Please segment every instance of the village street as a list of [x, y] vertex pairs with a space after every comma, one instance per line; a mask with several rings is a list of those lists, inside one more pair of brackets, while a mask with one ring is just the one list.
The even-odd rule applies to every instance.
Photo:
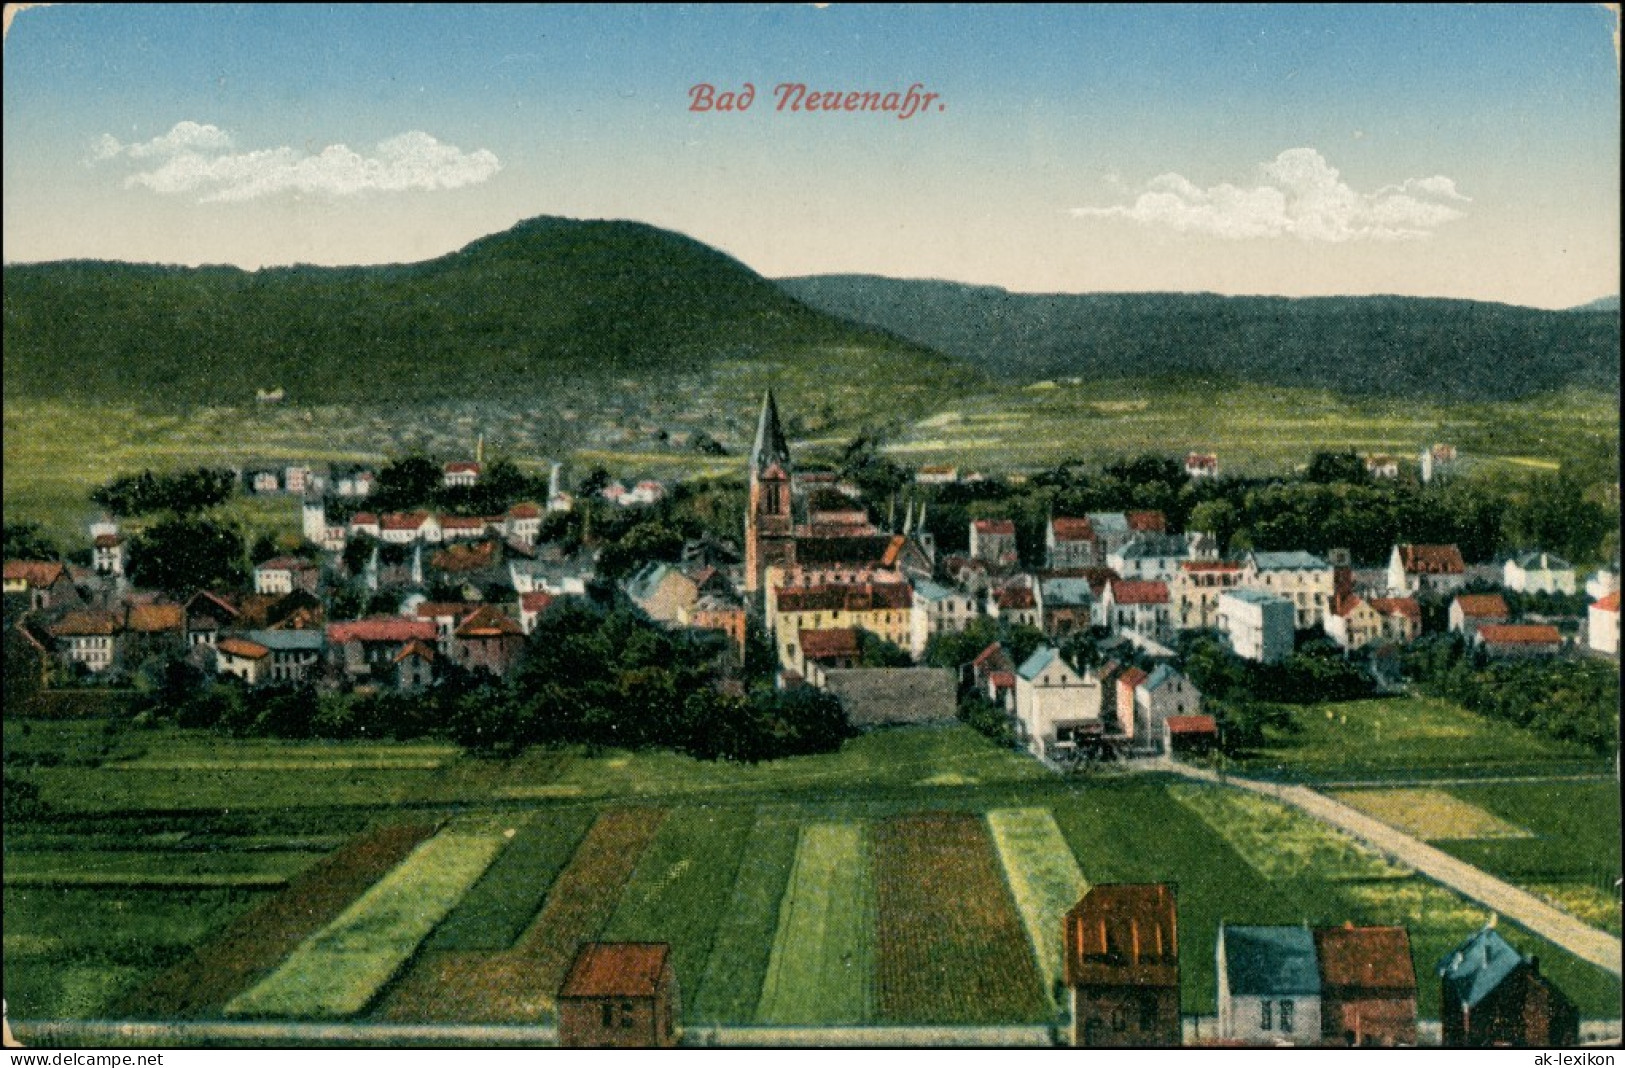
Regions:
[[1587, 925], [1529, 893], [1308, 787], [1270, 783], [1217, 773], [1166, 759], [1145, 762], [1147, 770], [1165, 770], [1200, 781], [1229, 784], [1288, 804], [1352, 834], [1386, 854], [1529, 929], [1616, 976], [1621, 974], [1622, 941]]

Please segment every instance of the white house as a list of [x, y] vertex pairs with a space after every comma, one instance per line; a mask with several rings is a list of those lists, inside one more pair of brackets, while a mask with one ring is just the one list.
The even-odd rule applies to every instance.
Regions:
[[1099, 603], [1099, 624], [1115, 632], [1129, 631], [1157, 642], [1165, 641], [1172, 634], [1173, 618], [1171, 600], [1167, 584], [1159, 581], [1132, 581], [1113, 579], [1107, 583]]
[[1294, 605], [1296, 629], [1307, 629], [1322, 622], [1334, 599], [1335, 571], [1332, 565], [1321, 557], [1302, 551], [1272, 552], [1253, 551], [1245, 559], [1240, 586], [1280, 596]]
[[255, 593], [274, 595], [291, 593], [295, 588], [314, 593], [318, 585], [318, 568], [311, 562], [297, 557], [283, 556], [267, 560], [257, 565], [254, 571]]
[[1507, 589], [1522, 593], [1574, 594], [1576, 590], [1576, 571], [1572, 564], [1558, 556], [1545, 552], [1529, 552], [1507, 560], [1503, 570], [1503, 584]]
[[1236, 926], [1221, 922], [1215, 947], [1220, 1038], [1252, 1044], [1287, 1045], [1318, 1045], [1322, 1042], [1320, 969], [1313, 934], [1308, 926]]
[[1594, 651], [1614, 656], [1619, 656], [1620, 630], [1619, 594], [1617, 590], [1590, 605], [1588, 612], [1588, 646]]
[[947, 588], [928, 580], [916, 580], [913, 589], [913, 610], [911, 620], [911, 653], [916, 658], [922, 657], [931, 638], [937, 634], [963, 632], [978, 615], [976, 601], [969, 593]]
[[1588, 577], [1585, 587], [1586, 594], [1594, 600], [1599, 600], [1619, 590], [1619, 576], [1617, 568], [1601, 568]]
[[[1200, 715], [1202, 711], [1202, 696], [1190, 680], [1167, 664], [1156, 667], [1146, 679], [1135, 688], [1132, 736], [1139, 748], [1154, 749], [1163, 742], [1165, 720], [1171, 717]], [[1122, 720], [1127, 727], [1127, 716]]]
[[982, 561], [996, 568], [1013, 567], [1019, 562], [1015, 522], [1008, 519], [975, 519], [970, 523], [969, 540], [969, 552], [971, 557]]
[[1267, 663], [1278, 662], [1291, 654], [1295, 646], [1293, 603], [1282, 596], [1253, 589], [1236, 589], [1221, 594], [1218, 600], [1218, 628], [1228, 641], [1233, 652], [1242, 658]]
[[1065, 661], [1054, 647], [1043, 646], [1030, 656], [1016, 671], [1015, 687], [1018, 734], [1034, 755], [1046, 756], [1072, 749], [1081, 735], [1101, 731], [1101, 686], [1091, 672], [1080, 673]]
[[1136, 536], [1107, 555], [1107, 566], [1116, 571], [1123, 579], [1168, 582], [1175, 578], [1183, 563], [1194, 558], [1192, 552], [1192, 540], [1182, 536], [1150, 533]]

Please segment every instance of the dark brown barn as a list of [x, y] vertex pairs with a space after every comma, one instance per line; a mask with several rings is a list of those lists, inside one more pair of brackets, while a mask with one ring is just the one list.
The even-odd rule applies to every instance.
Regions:
[[1082, 1047], [1177, 1047], [1182, 1045], [1177, 911], [1174, 890], [1167, 884], [1105, 884], [1093, 887], [1064, 919], [1064, 979], [1071, 992], [1072, 1044]]
[[570, 1048], [663, 1048], [676, 1046], [679, 996], [668, 943], [602, 943], [594, 942], [581, 945], [558, 994], [559, 1045]]
[[1319, 928], [1314, 933], [1321, 983], [1321, 1034], [1328, 1043], [1367, 1047], [1416, 1046], [1417, 987], [1407, 931], [1402, 927], [1356, 927], [1351, 923], [1341, 927]]
[[1439, 962], [1437, 969], [1442, 985], [1441, 1019], [1443, 1044], [1448, 1047], [1484, 1047], [1488, 1046], [1549, 1047], [1574, 1046], [1578, 1041], [1578, 1010], [1572, 1001], [1540, 972], [1537, 958], [1523, 956], [1490, 927], [1484, 927]]

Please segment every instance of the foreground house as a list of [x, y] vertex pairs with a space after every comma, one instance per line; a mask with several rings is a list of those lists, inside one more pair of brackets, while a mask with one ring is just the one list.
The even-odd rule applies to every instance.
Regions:
[[1065, 661], [1054, 647], [1044, 646], [1035, 651], [1016, 671], [1015, 688], [1018, 736], [1034, 755], [1050, 756], [1058, 752], [1072, 751], [1087, 735], [1097, 735], [1103, 732], [1101, 686], [1091, 674], [1078, 671]]
[[558, 1042], [564, 1048], [668, 1048], [677, 1044], [676, 1021], [680, 1015], [679, 994], [670, 945], [663, 943], [615, 943], [591, 942], [581, 945], [558, 992]]
[[506, 677], [516, 668], [524, 650], [525, 636], [522, 626], [496, 605], [485, 605], [475, 610], [459, 624], [454, 634], [453, 657], [459, 665], [469, 670], [483, 670], [500, 677]]
[[1218, 627], [1237, 656], [1264, 663], [1275, 663], [1291, 655], [1295, 647], [1293, 603], [1283, 597], [1253, 589], [1238, 589], [1221, 594], [1218, 603]]
[[1448, 1047], [1477, 1047], [1498, 1046], [1537, 1047], [1574, 1046], [1578, 1041], [1578, 1010], [1572, 1001], [1540, 972], [1538, 959], [1522, 955], [1492, 928], [1485, 926], [1437, 963], [1436, 970], [1441, 982], [1442, 1044]]
[[26, 601], [26, 608], [34, 611], [79, 607], [84, 604], [64, 564], [57, 562], [6, 560], [4, 564], [4, 596]]
[[1501, 594], [1461, 594], [1454, 598], [1449, 609], [1449, 630], [1453, 633], [1459, 633], [1471, 641], [1482, 626], [1490, 624], [1503, 624], [1511, 621], [1510, 609]]
[[121, 649], [121, 629], [119, 617], [110, 612], [98, 610], [69, 611], [48, 630], [56, 642], [58, 651], [69, 668], [78, 665], [90, 673], [98, 673], [111, 669], [118, 660]]
[[1220, 1037], [1252, 1044], [1317, 1045], [1322, 1039], [1322, 990], [1314, 936], [1306, 926], [1238, 926], [1221, 923], [1215, 947]]
[[1159, 581], [1135, 581], [1115, 579], [1107, 583], [1099, 605], [1099, 623], [1114, 632], [1127, 631], [1155, 641], [1163, 641], [1172, 634], [1172, 615], [1171, 600], [1166, 583]]
[[1063, 920], [1063, 977], [1070, 994], [1073, 1045], [1079, 1047], [1178, 1047], [1182, 1041], [1177, 909], [1173, 887], [1165, 884], [1103, 884], [1092, 887]]
[[1321, 984], [1322, 1036], [1327, 1043], [1359, 1047], [1415, 1046], [1417, 1042], [1417, 986], [1407, 930], [1397, 926], [1357, 927], [1350, 923], [1340, 927], [1317, 928], [1314, 932]]
[[433, 645], [436, 641], [436, 627], [433, 621], [380, 616], [365, 619], [327, 624], [326, 633], [329, 660], [339, 676], [350, 681], [364, 683], [391, 682], [396, 674], [396, 659], [413, 641]]
[[1202, 711], [1202, 695], [1188, 678], [1165, 663], [1156, 667], [1147, 678], [1135, 687], [1132, 730], [1125, 729], [1137, 742], [1140, 748], [1154, 749], [1165, 744], [1165, 724], [1170, 718], [1200, 716]]

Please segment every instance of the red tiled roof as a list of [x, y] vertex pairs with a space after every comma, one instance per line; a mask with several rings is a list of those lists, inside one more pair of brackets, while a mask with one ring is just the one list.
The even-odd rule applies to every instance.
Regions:
[[1186, 467], [1216, 468], [1218, 463], [1217, 454], [1192, 452], [1187, 454], [1185, 461]]
[[1420, 606], [1414, 598], [1405, 597], [1401, 598], [1370, 598], [1368, 602], [1375, 611], [1384, 616], [1402, 615], [1420, 627], [1422, 616]]
[[483, 530], [487, 522], [484, 518], [446, 515], [439, 518], [439, 523], [443, 530]]
[[433, 662], [435, 655], [434, 649], [421, 641], [414, 640], [405, 646], [397, 653], [392, 662], [397, 663], [401, 662], [412, 656], [416, 656], [426, 661]]
[[522, 502], [513, 505], [508, 510], [507, 515], [512, 518], [539, 518], [542, 514], [541, 508], [537, 504], [529, 502]]
[[443, 468], [444, 473], [470, 473], [477, 474], [481, 472], [482, 464], [472, 461], [452, 461], [446, 463]]
[[1183, 570], [1191, 572], [1208, 571], [1241, 572], [1245, 566], [1241, 562], [1221, 561], [1190, 561], [1180, 561], [1180, 566]]
[[979, 534], [1002, 535], [1008, 535], [1013, 536], [1016, 532], [1014, 522], [1008, 519], [978, 519], [973, 521], [973, 527]]
[[1120, 604], [1163, 604], [1169, 602], [1169, 594], [1166, 584], [1160, 581], [1135, 581], [1113, 580], [1110, 585], [1114, 602]]
[[435, 619], [448, 617], [460, 620], [475, 611], [480, 605], [464, 602], [423, 602], [416, 607], [415, 613], [418, 617], [426, 619]]
[[1090, 520], [1086, 518], [1056, 517], [1050, 522], [1056, 541], [1094, 541], [1094, 534]]
[[1088, 979], [1115, 984], [1170, 986], [1178, 985], [1178, 918], [1173, 889], [1165, 884], [1101, 884], [1091, 887], [1080, 902], [1067, 913], [1064, 922], [1064, 973], [1068, 985], [1080, 985]]
[[246, 659], [261, 659], [269, 655], [270, 651], [266, 646], [244, 639], [236, 638], [224, 638], [217, 643], [217, 651], [233, 656]]
[[1560, 645], [1562, 640], [1560, 632], [1555, 626], [1539, 625], [1489, 624], [1479, 628], [1479, 636], [1484, 643], [1502, 645], [1543, 645], [1547, 644]]
[[799, 630], [798, 638], [803, 654], [807, 659], [816, 660], [859, 656], [861, 651], [857, 628], [836, 628], [823, 630]]
[[263, 571], [285, 570], [290, 571], [298, 571], [315, 570], [315, 565], [309, 561], [301, 558], [289, 556], [281, 556], [263, 562], [256, 566], [256, 570]]
[[[209, 591], [199, 591], [187, 602], [187, 610], [192, 610], [194, 605], [200, 598], [208, 602], [231, 618], [238, 615], [238, 607], [222, 596]], [[208, 605], [204, 605], [203, 610], [208, 612]]]
[[431, 566], [443, 571], [454, 572], [479, 570], [494, 563], [496, 559], [496, 543], [487, 541], [470, 545], [455, 545], [434, 553], [430, 560]]
[[434, 641], [436, 636], [434, 623], [424, 620], [414, 620], [401, 617], [374, 617], [366, 619], [328, 624], [326, 630], [328, 642], [335, 644], [343, 644], [351, 641], [374, 642], [409, 642], [415, 640]]
[[429, 514], [420, 512], [411, 513], [388, 513], [383, 516], [380, 525], [382, 530], [418, 530], [430, 519]]
[[544, 591], [534, 591], [520, 595], [520, 603], [522, 611], [529, 613], [539, 613], [545, 611], [551, 604], [554, 596]]
[[829, 585], [801, 588], [781, 588], [777, 594], [779, 612], [829, 611], [867, 611], [912, 608], [912, 590], [904, 583], [854, 586]]
[[1396, 926], [1356, 927], [1351, 924], [1340, 927], [1318, 928], [1313, 931], [1322, 981], [1324, 985], [1414, 992], [1417, 986], [1406, 928]]
[[988, 678], [993, 685], [995, 689], [1012, 689], [1016, 684], [1016, 677], [1014, 673], [1009, 671], [996, 671], [989, 673]]
[[185, 629], [184, 610], [180, 605], [163, 604], [130, 605], [126, 618], [126, 626], [129, 630], [141, 633], [179, 632]]
[[116, 616], [108, 612], [95, 610], [68, 612], [50, 630], [53, 635], [64, 637], [95, 636], [115, 635], [120, 625]]
[[1465, 564], [1457, 545], [1399, 545], [1399, 549], [1403, 570], [1409, 574], [1464, 574]]
[[1499, 594], [1464, 595], [1456, 596], [1456, 602], [1459, 606], [1464, 617], [1476, 619], [1484, 618], [1507, 619], [1511, 613], [1503, 597]]
[[1619, 592], [1616, 591], [1609, 594], [1595, 602], [1592, 607], [1602, 611], [1615, 612], [1619, 612]]
[[1166, 518], [1162, 512], [1157, 510], [1142, 510], [1125, 512], [1125, 519], [1130, 529], [1138, 533], [1164, 533], [1166, 529]]
[[1035, 608], [1036, 602], [1033, 590], [1029, 587], [1023, 586], [1009, 586], [999, 590], [996, 595], [998, 605], [1001, 609], [1014, 610]]
[[462, 621], [455, 633], [457, 638], [477, 638], [498, 637], [508, 635], [523, 635], [523, 629], [519, 624], [494, 605], [484, 605]]
[[1118, 679], [1119, 685], [1125, 685], [1131, 689], [1135, 689], [1149, 678], [1149, 674], [1138, 667], [1131, 667], [1122, 672]]
[[636, 997], [653, 997], [670, 955], [670, 945], [663, 943], [613, 943], [589, 942], [581, 946], [558, 993], [559, 998]]
[[359, 526], [377, 526], [379, 522], [378, 518], [375, 514], [368, 512], [358, 512], [351, 519], [350, 524], [352, 527]]
[[995, 641], [981, 651], [972, 662], [974, 667], [980, 668], [985, 667], [989, 664], [1001, 662], [1009, 663], [1010, 659], [1000, 642]]
[[124, 539], [121, 535], [115, 534], [103, 534], [95, 536], [93, 544], [97, 548], [112, 548], [122, 544]]
[[1165, 722], [1170, 734], [1216, 734], [1217, 730], [1215, 717], [1207, 715], [1177, 715], [1166, 717]]
[[65, 574], [65, 566], [59, 562], [8, 560], [4, 562], [4, 579], [13, 581], [20, 580], [26, 581], [30, 588], [48, 587]]

